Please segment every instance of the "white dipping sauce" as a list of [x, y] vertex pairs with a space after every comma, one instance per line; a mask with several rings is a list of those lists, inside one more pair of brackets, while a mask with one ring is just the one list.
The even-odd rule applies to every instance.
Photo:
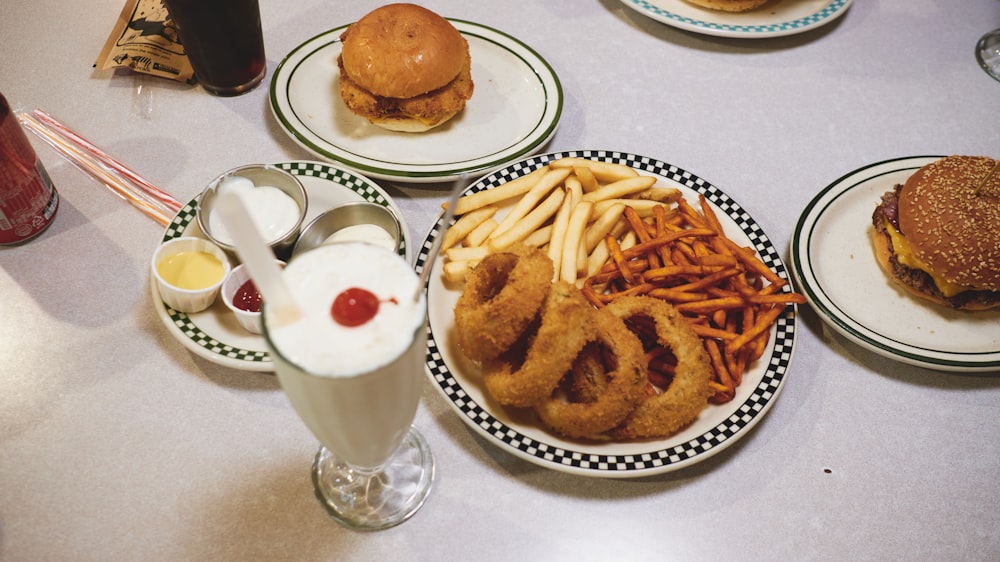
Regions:
[[392, 251], [397, 249], [396, 241], [389, 232], [379, 226], [371, 224], [360, 224], [356, 225], [348, 226], [337, 231], [324, 240], [323, 244], [352, 241], [365, 242], [386, 248]]
[[[283, 190], [270, 186], [255, 186], [251, 180], [237, 176], [230, 176], [223, 179], [216, 188], [217, 195], [227, 192], [235, 193], [241, 200], [249, 213], [251, 221], [266, 242], [273, 242], [291, 230], [298, 220], [301, 211], [297, 202]], [[209, 217], [209, 228], [216, 239], [224, 244], [233, 245], [234, 240], [220, 220], [213, 212]]]

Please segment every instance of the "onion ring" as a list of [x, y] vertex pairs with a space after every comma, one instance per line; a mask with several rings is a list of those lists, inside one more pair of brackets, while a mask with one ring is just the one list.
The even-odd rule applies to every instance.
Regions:
[[[505, 406], [530, 407], [537, 405], [551, 396], [563, 377], [571, 368], [574, 360], [588, 342], [593, 331], [594, 309], [578, 289], [565, 282], [552, 283], [541, 314], [541, 322], [536, 333], [530, 335], [530, 343], [522, 364], [518, 365], [504, 357], [493, 360], [486, 360], [481, 363], [483, 379], [487, 390], [496, 401]], [[546, 286], [550, 286], [550, 280], [546, 278]], [[546, 261], [551, 264], [546, 255], [542, 254]]]
[[592, 402], [597, 400], [601, 393], [605, 392], [609, 381], [608, 372], [614, 369], [614, 357], [608, 358], [606, 349], [598, 342], [590, 342], [580, 353], [574, 363], [565, 385], [569, 400], [573, 402]]
[[[552, 396], [537, 406], [535, 411], [541, 421], [556, 432], [571, 438], [596, 438], [622, 423], [644, 398], [647, 381], [646, 361], [640, 339], [628, 329], [623, 321], [609, 312], [592, 309], [593, 327], [588, 339], [592, 345], [583, 350], [571, 367], [571, 385], [576, 385], [575, 392], [571, 389], [569, 402], [558, 396]], [[612, 369], [604, 368], [603, 350], [609, 351]]]
[[660, 393], [649, 394], [621, 424], [610, 431], [609, 435], [616, 439], [635, 439], [668, 437], [693, 422], [707, 405], [709, 394], [709, 382], [712, 372], [708, 356], [701, 341], [689, 324], [675, 308], [664, 301], [652, 297], [640, 296], [630, 296], [617, 299], [603, 308], [628, 323], [630, 319], [646, 317], [653, 321], [658, 344], [670, 347], [677, 359], [676, 372], [669, 386]]
[[547, 255], [540, 250], [517, 247], [507, 251], [491, 254], [482, 260], [470, 273], [462, 294], [456, 304], [454, 313], [458, 345], [467, 357], [475, 361], [494, 360], [514, 344], [535, 318], [549, 294], [554, 267]]

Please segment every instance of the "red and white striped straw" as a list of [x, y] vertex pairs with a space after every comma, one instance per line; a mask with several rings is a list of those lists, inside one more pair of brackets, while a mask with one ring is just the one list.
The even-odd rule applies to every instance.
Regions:
[[83, 171], [98, 180], [115, 193], [155, 220], [165, 225], [169, 223], [183, 205], [167, 193], [161, 190], [120, 162], [110, 156], [81, 136], [61, 123], [44, 111], [37, 109], [29, 113], [19, 111], [18, 116], [23, 125], [37, 135]]
[[67, 138], [75, 142], [96, 160], [121, 174], [142, 188], [157, 199], [176, 212], [182, 208], [181, 204], [172, 197], [120, 162], [104, 152], [74, 131], [58, 121], [48, 113], [40, 109], [35, 109], [32, 113], [38, 120], [54, 129]]

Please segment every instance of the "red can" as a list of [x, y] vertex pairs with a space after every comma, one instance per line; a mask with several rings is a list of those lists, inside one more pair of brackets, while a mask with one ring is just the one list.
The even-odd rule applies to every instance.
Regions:
[[59, 195], [16, 117], [4, 97], [0, 93], [0, 245], [13, 245], [27, 241], [44, 231], [53, 220], [59, 204]]

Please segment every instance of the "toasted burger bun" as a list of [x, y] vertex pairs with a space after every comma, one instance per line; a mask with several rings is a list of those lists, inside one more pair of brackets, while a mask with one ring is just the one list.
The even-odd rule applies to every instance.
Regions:
[[1000, 307], [1000, 162], [986, 157], [951, 156], [927, 165], [916, 172], [904, 183], [885, 195], [873, 214], [873, 241], [878, 261], [889, 276], [912, 295], [957, 309], [980, 310]]
[[441, 124], [462, 110], [472, 94], [471, 60], [467, 41], [447, 20], [429, 10], [413, 4], [388, 4], [369, 13], [353, 24], [342, 35], [342, 51], [339, 58], [341, 95], [348, 108], [377, 125], [394, 130], [413, 132], [423, 131]]
[[393, 131], [415, 133], [427, 131], [439, 125], [452, 118], [458, 112], [456, 111], [437, 115], [435, 119], [429, 120], [422, 120], [401, 115], [385, 117], [379, 117], [371, 118], [370, 121], [377, 126]]
[[771, 0], [687, 0], [689, 3], [714, 10], [733, 12], [742, 12], [751, 10], [762, 6]]

